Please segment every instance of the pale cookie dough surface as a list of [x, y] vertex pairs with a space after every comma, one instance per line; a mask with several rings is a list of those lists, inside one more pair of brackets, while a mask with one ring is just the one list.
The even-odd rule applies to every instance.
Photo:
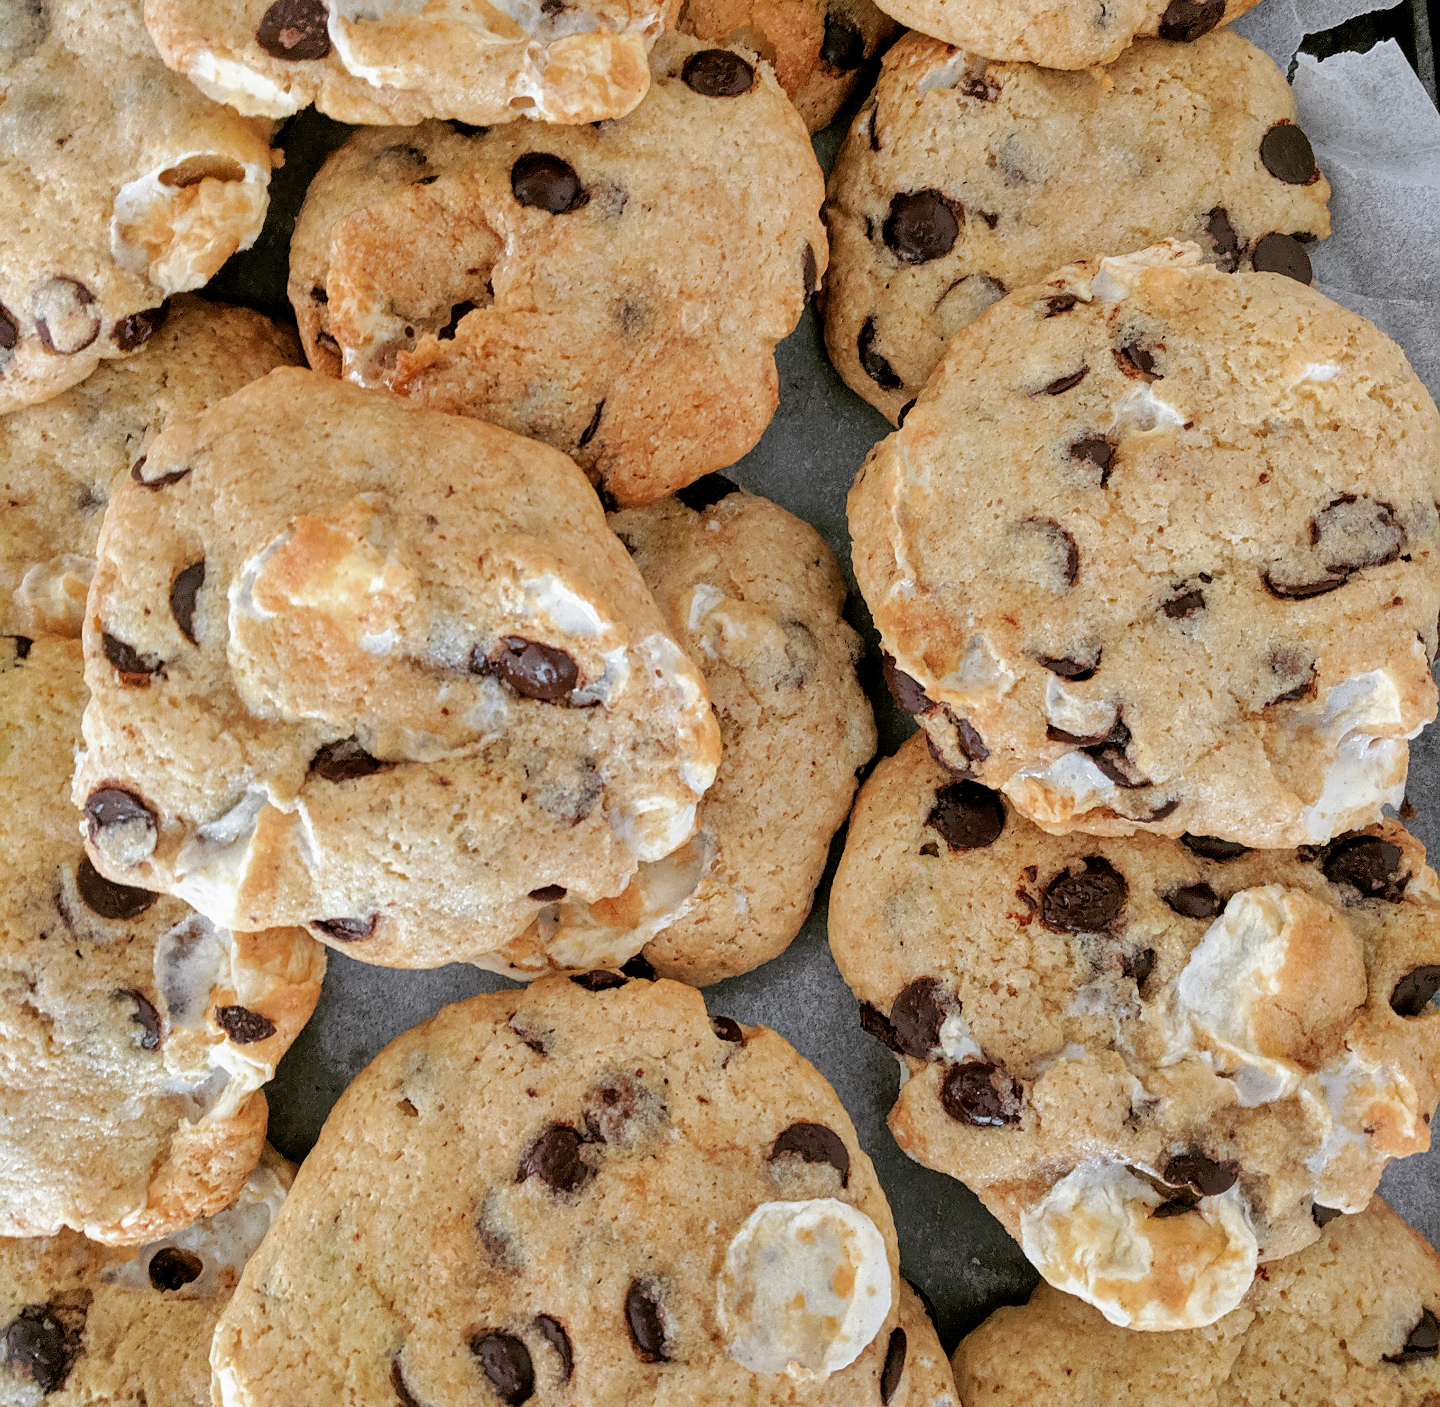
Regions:
[[0, 1402], [9, 1407], [211, 1407], [210, 1347], [216, 1322], [234, 1290], [244, 1266], [276, 1216], [294, 1176], [294, 1167], [268, 1148], [229, 1206], [160, 1240], [122, 1250], [101, 1246], [67, 1230], [49, 1238], [0, 1241]]
[[[74, 794], [86, 811], [91, 858], [114, 879], [179, 894], [214, 922], [245, 929], [295, 922], [361, 960], [411, 968], [467, 959], [505, 968], [502, 947], [524, 931], [559, 885], [587, 902], [619, 894], [642, 865], [662, 860], [691, 839], [697, 804], [714, 777], [720, 744], [702, 674], [681, 652], [583, 476], [562, 454], [479, 422], [441, 415], [302, 370], [281, 368], [192, 420], [171, 425], [151, 446], [140, 479], [121, 480], [105, 516], [84, 636], [91, 697]], [[550, 952], [556, 966], [618, 965], [627, 955], [574, 947], [559, 934]]]
[[881, 8], [911, 29], [968, 50], [1002, 60], [1020, 60], [1063, 71], [1113, 63], [1136, 37], [1155, 36], [1179, 43], [1190, 43], [1252, 8], [1259, 0], [886, 0]]
[[170, 301], [167, 313], [143, 355], [109, 361], [78, 386], [46, 402], [0, 419], [0, 633], [79, 635], [94, 561], [94, 546], [113, 483], [131, 470], [169, 420], [192, 416], [275, 367], [302, 360], [294, 335], [251, 310], [211, 304], [184, 294]]
[[710, 43], [743, 45], [771, 63], [777, 79], [812, 132], [828, 126], [864, 77], [864, 66], [885, 49], [901, 28], [869, 0], [688, 0], [680, 9], [678, 29]]
[[1300, 129], [1290, 85], [1268, 56], [1237, 35], [1221, 29], [1190, 45], [1140, 41], [1106, 72], [1072, 73], [988, 60], [910, 33], [887, 54], [872, 101], [857, 115], [830, 177], [826, 212], [833, 253], [824, 293], [827, 348], [846, 383], [894, 422], [918, 395], [955, 333], [1010, 290], [1037, 282], [1072, 260], [1134, 252], [1169, 236], [1195, 241], [1205, 260], [1227, 271], [1270, 266], [1282, 255], [1309, 279], [1303, 243], [1329, 235], [1328, 186]]
[[319, 370], [541, 439], [575, 458], [611, 504], [630, 506], [651, 500], [739, 459], [758, 441], [778, 403], [774, 346], [792, 330], [826, 266], [822, 175], [804, 127], [767, 65], [747, 51], [715, 49], [673, 32], [659, 41], [650, 59], [655, 79], [644, 103], [625, 119], [592, 127], [509, 126], [471, 135], [439, 123], [358, 133], [328, 160], [310, 188], [292, 239], [289, 291], [310, 363]]
[[0, 414], [51, 397], [87, 377], [103, 359], [134, 353], [151, 337], [167, 296], [204, 285], [231, 254], [254, 243], [266, 214], [271, 167], [270, 122], [246, 120], [205, 97], [161, 64], [143, 26], [138, 0], [24, 0], [8, 5], [0, 25], [0, 207], [9, 212], [0, 247]]
[[1026, 1306], [1001, 1308], [961, 1343], [953, 1360], [964, 1401], [974, 1407], [1083, 1407], [1096, 1402], [1131, 1407], [1168, 1402], [1190, 1407], [1248, 1407], [1252, 1404], [1283, 1403], [1309, 1407], [1427, 1407], [1440, 1399], [1440, 1332], [1440, 1263], [1430, 1246], [1377, 1197], [1363, 1213], [1330, 1221], [1317, 1242], [1295, 1256], [1269, 1266], [1240, 1305], [1210, 1329], [1142, 1337], [1107, 1324], [1094, 1309], [1042, 1283]]
[[546, 123], [579, 124], [625, 116], [649, 89], [648, 52], [666, 26], [673, 23], [680, 0], [520, 0], [496, 6], [484, 0], [443, 0], [425, 5], [401, 0], [175, 0], [145, 0], [145, 21], [163, 60], [205, 93], [245, 114], [284, 118], [311, 104], [338, 121], [371, 125], [410, 124], [436, 117], [492, 126], [526, 116]]
[[1319, 842], [1376, 820], [1403, 797], [1410, 739], [1436, 714], [1432, 675], [1440, 585], [1436, 501], [1440, 496], [1440, 413], [1398, 348], [1371, 325], [1290, 278], [1199, 267], [1196, 247], [1167, 242], [1141, 254], [1073, 267], [1012, 294], [959, 334], [902, 428], [874, 449], [848, 497], [856, 574], [909, 707], [951, 766], [1004, 791], [1022, 812], [1050, 831], [1196, 833], [1269, 848]]
[[967, 1182], [1050, 1282], [1096, 1304], [1114, 1323], [1148, 1329], [1200, 1327], [1235, 1308], [1256, 1270], [1313, 1242], [1328, 1211], [1362, 1211], [1389, 1160], [1425, 1150], [1440, 1085], [1440, 1016], [1430, 1002], [1440, 984], [1440, 888], [1419, 843], [1393, 820], [1305, 851], [1245, 851], [1205, 839], [1051, 837], [1031, 825], [996, 793], [946, 773], [918, 734], [878, 767], [859, 796], [829, 906], [831, 949], [862, 1006], [862, 1025], [899, 1055], [906, 1074], [889, 1126], [909, 1156]]
[[66, 1226], [108, 1243], [150, 1241], [227, 1205], [259, 1158], [267, 1125], [263, 1086], [317, 1003], [325, 967], [325, 950], [297, 929], [240, 934], [216, 928], [177, 900], [108, 882], [89, 865], [68, 786], [85, 698], [79, 642], [0, 636], [0, 847], [7, 860], [0, 881], [0, 1164], [0, 1236], [49, 1236]]
[[390, 1044], [352, 1084], [333, 1110], [272, 1233], [251, 1263], [217, 1330], [212, 1360], [223, 1407], [275, 1402], [385, 1404], [561, 1403], [595, 1407], [641, 1402], [947, 1407], [956, 1402], [929, 1324], [913, 1297], [902, 1297], [892, 1221], [880, 1185], [839, 1100], [820, 1075], [774, 1032], [708, 1016], [699, 993], [685, 985], [594, 974], [599, 981], [558, 977], [451, 1006]]

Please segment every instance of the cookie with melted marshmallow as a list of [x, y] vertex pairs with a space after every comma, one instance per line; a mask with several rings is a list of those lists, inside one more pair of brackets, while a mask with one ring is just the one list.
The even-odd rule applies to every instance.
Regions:
[[1440, 1082], [1440, 888], [1418, 841], [1391, 820], [1300, 851], [1252, 851], [1211, 838], [1050, 836], [1023, 819], [1005, 797], [942, 767], [920, 733], [876, 769], [859, 796], [830, 900], [829, 931], [836, 962], [861, 1004], [861, 1025], [895, 1051], [906, 1073], [889, 1125], [909, 1156], [966, 1182], [1009, 1230], [1048, 1282], [1095, 1305], [1113, 1324], [1144, 1331], [1200, 1328], [1231, 1313], [1270, 1264], [1314, 1242], [1328, 1218], [1365, 1209], [1389, 1160], [1427, 1149]]

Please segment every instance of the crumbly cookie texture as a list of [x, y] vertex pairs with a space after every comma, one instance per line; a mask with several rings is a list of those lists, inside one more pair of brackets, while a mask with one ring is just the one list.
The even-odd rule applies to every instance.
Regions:
[[1327, 1404], [1331, 1407], [1424, 1407], [1440, 1398], [1440, 1262], [1429, 1245], [1377, 1197], [1363, 1213], [1330, 1221], [1311, 1247], [1265, 1270], [1240, 1305], [1209, 1329], [1141, 1337], [1107, 1323], [1093, 1308], [1042, 1283], [1025, 1306], [1000, 1308], [960, 1344], [953, 1361], [964, 1402], [1022, 1407], [1074, 1407], [1097, 1402], [1134, 1407], [1166, 1400], [1226, 1407], [1265, 1402]]
[[877, 768], [859, 796], [831, 897], [829, 933], [836, 962], [861, 1003], [861, 1024], [898, 1054], [907, 1073], [889, 1125], [909, 1156], [965, 1181], [1014, 1236], [1045, 1278], [1128, 1328], [1170, 1330], [1212, 1324], [1239, 1304], [1257, 1270], [1314, 1242], [1328, 1217], [1365, 1208], [1388, 1161], [1429, 1147], [1429, 1119], [1440, 1092], [1440, 889], [1419, 842], [1392, 820], [1303, 851], [1249, 851], [1208, 838], [1050, 836], [1026, 822], [1001, 795], [947, 773], [918, 734]]
[[[387, 1046], [336, 1104], [272, 1232], [251, 1262], [217, 1329], [212, 1357], [219, 1403], [233, 1407], [269, 1402], [562, 1400], [585, 1407], [651, 1400], [753, 1407], [771, 1403], [934, 1407], [955, 1401], [929, 1326], [914, 1299], [901, 1299], [893, 1225], [881, 1187], [840, 1102], [824, 1079], [775, 1032], [710, 1017], [693, 987], [600, 974], [552, 978], [451, 1006]], [[347, 1351], [331, 1350], [335, 1324], [346, 1325]]]
[[433, 117], [494, 126], [527, 116], [546, 123], [579, 124], [625, 116], [645, 97], [650, 81], [647, 54], [663, 30], [674, 22], [680, 0], [517, 0], [502, 7], [479, 0], [447, 0], [423, 5], [391, 0], [145, 0], [145, 21], [163, 60], [209, 96], [245, 114], [284, 119], [310, 104], [342, 122], [376, 125], [417, 123]]
[[1051, 0], [885, 0], [880, 7], [909, 28], [965, 49], [1001, 60], [1025, 61], [1053, 69], [1073, 70], [1113, 63], [1137, 37], [1157, 37], [1177, 43], [1191, 43], [1253, 7], [1259, 0], [1065, 0], [1064, 4]]
[[207, 303], [190, 295], [177, 295], [163, 310], [166, 314], [142, 356], [109, 360], [79, 385], [42, 404], [0, 418], [0, 482], [7, 502], [0, 510], [0, 633], [79, 635], [100, 525], [113, 483], [131, 470], [169, 420], [189, 417], [279, 365], [296, 363], [302, 359], [294, 334], [251, 310]]
[[227, 1205], [259, 1157], [267, 1123], [262, 1087], [319, 1000], [325, 950], [297, 929], [237, 934], [217, 928], [177, 900], [103, 879], [84, 854], [68, 784], [86, 698], [79, 642], [4, 636], [0, 643], [0, 829], [7, 863], [0, 877], [0, 975], [6, 995], [0, 1014], [0, 1236], [50, 1236], [67, 1226], [99, 1241], [128, 1244], [155, 1239]]
[[822, 175], [802, 124], [768, 66], [746, 51], [713, 48], [671, 32], [650, 56], [655, 83], [632, 116], [593, 127], [506, 127], [470, 134], [442, 124], [359, 132], [328, 160], [310, 188], [292, 240], [289, 290], [307, 355], [315, 369], [535, 437], [573, 456], [614, 507], [646, 503], [738, 459], [758, 441], [778, 403], [774, 345], [792, 330], [826, 267]]
[[1140, 254], [1074, 266], [1010, 295], [959, 334], [900, 431], [876, 446], [848, 498], [856, 575], [888, 653], [891, 682], [953, 770], [996, 787], [1045, 830], [1206, 835], [1264, 848], [1320, 842], [1373, 821], [1403, 798], [1410, 738], [1437, 712], [1432, 674], [1440, 590], [1436, 500], [1440, 498], [1440, 413], [1397, 347], [1369, 323], [1289, 278], [1200, 267], [1196, 246], [1166, 242]]
[[210, 1350], [215, 1325], [243, 1270], [282, 1205], [296, 1169], [268, 1146], [229, 1206], [160, 1240], [122, 1250], [103, 1246], [66, 1230], [51, 1238], [0, 1241], [0, 1400], [21, 1407], [43, 1402], [46, 1407], [211, 1407]]
[[824, 293], [826, 342], [832, 361], [851, 388], [897, 423], [942, 358], [952, 337], [1010, 290], [1035, 283], [1074, 259], [1134, 252], [1169, 236], [1195, 241], [1204, 259], [1225, 271], [1285, 268], [1307, 283], [1311, 275], [1305, 244], [1329, 234], [1329, 187], [1299, 126], [1292, 89], [1267, 54], [1223, 29], [1188, 45], [1142, 40], [1108, 70], [1076, 73], [991, 61], [912, 32], [887, 54], [873, 98], [857, 115], [830, 177], [825, 215], [833, 251]]
[[782, 952], [804, 922], [834, 834], [849, 811], [858, 769], [873, 756], [876, 741], [871, 709], [854, 673], [860, 639], [839, 616], [846, 590], [838, 567], [818, 532], [786, 511], [715, 473], [662, 501], [611, 516], [609, 524], [629, 550], [683, 651], [703, 669], [721, 732], [721, 766], [701, 805], [696, 836], [664, 864], [650, 867], [617, 899], [587, 904], [558, 899], [510, 949], [516, 977], [546, 970], [559, 933], [602, 933], [617, 952], [633, 943], [641, 974], [671, 977], [702, 986], [752, 969]]
[[686, 0], [680, 11], [677, 28], [709, 43], [744, 46], [770, 62], [780, 83], [812, 133], [829, 125], [863, 78], [864, 65], [886, 49], [900, 31], [898, 24], [869, 0], [741, 0]]
[[[644, 866], [664, 861], [693, 836], [697, 803], [715, 776], [720, 742], [702, 674], [681, 652], [585, 479], [564, 455], [488, 425], [432, 412], [299, 369], [280, 368], [192, 420], [170, 425], [151, 446], [141, 473], [115, 489], [100, 537], [84, 637], [91, 697], [74, 789], [94, 865], [113, 879], [179, 895], [217, 924], [246, 929], [295, 922], [361, 960], [406, 967], [465, 960], [505, 966], [496, 951], [525, 929], [561, 887], [588, 902], [620, 894]], [[590, 950], [556, 937], [556, 966], [618, 965], [634, 951]]]
[[14, 214], [0, 250], [0, 414], [52, 397], [88, 376], [103, 360], [137, 352], [158, 328], [167, 296], [204, 285], [231, 254], [254, 243], [266, 214], [271, 167], [270, 122], [247, 120], [203, 96], [161, 64], [143, 26], [138, 0], [37, 0], [8, 6], [0, 38], [0, 204]]

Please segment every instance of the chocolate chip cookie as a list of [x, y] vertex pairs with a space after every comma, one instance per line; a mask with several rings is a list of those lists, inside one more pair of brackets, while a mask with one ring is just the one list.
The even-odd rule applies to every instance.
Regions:
[[987, 60], [913, 33], [887, 54], [872, 101], [857, 115], [830, 177], [825, 215], [833, 256], [824, 291], [827, 347], [846, 384], [896, 422], [915, 399], [955, 334], [1010, 290], [1039, 281], [1069, 261], [1136, 251], [1169, 236], [1194, 241], [1206, 261], [1224, 270], [1283, 269], [1311, 278], [1305, 244], [1329, 234], [1328, 187], [1297, 119], [1295, 100], [1283, 75], [1267, 55], [1237, 35], [1221, 29], [1189, 46], [1141, 40], [1108, 71], [1073, 73]]
[[1072, 267], [1011, 294], [958, 336], [901, 429], [872, 451], [848, 499], [856, 575], [891, 659], [890, 680], [953, 771], [999, 789], [1045, 830], [1209, 835], [1260, 848], [1320, 842], [1373, 821], [1403, 797], [1410, 739], [1435, 715], [1436, 610], [1440, 603], [1436, 500], [1440, 498], [1440, 414], [1398, 348], [1372, 325], [1290, 278], [1201, 266], [1197, 247], [1168, 242], [1140, 254]]
[[93, 864], [111, 879], [179, 895], [217, 924], [247, 929], [293, 922], [362, 961], [424, 967], [464, 959], [504, 966], [493, 954], [555, 901], [557, 887], [588, 903], [621, 893], [642, 864], [664, 860], [693, 836], [697, 803], [715, 776], [720, 740], [701, 672], [683, 655], [583, 476], [564, 455], [483, 423], [435, 413], [302, 370], [284, 367], [155, 439], [141, 467], [115, 489], [101, 531], [84, 636], [91, 697], [75, 787]]
[[854, 674], [860, 639], [839, 615], [846, 591], [838, 567], [818, 532], [784, 510], [715, 473], [662, 501], [613, 515], [609, 524], [628, 548], [683, 651], [702, 668], [721, 730], [721, 759], [715, 782], [699, 806], [699, 831], [686, 847], [654, 865], [643, 866], [622, 896], [587, 904], [560, 898], [506, 951], [516, 976], [527, 977], [556, 966], [567, 952], [598, 954], [605, 945], [615, 966], [643, 949], [640, 970], [703, 985], [755, 968], [783, 950], [800, 930], [826, 861], [831, 838], [849, 812], [857, 771], [874, 753], [872, 710]]
[[1339, 1407], [1363, 1407], [1379, 1403], [1423, 1407], [1440, 1393], [1440, 1262], [1429, 1245], [1377, 1197], [1364, 1212], [1328, 1222], [1315, 1245], [1267, 1269], [1238, 1307], [1208, 1330], [1141, 1337], [1109, 1325], [1094, 1309], [1042, 1283], [1026, 1306], [1001, 1308], [961, 1343], [955, 1357], [956, 1376], [966, 1402], [1021, 1407], [1074, 1407], [1097, 1402], [1132, 1407], [1168, 1400], [1234, 1406], [1244, 1403], [1324, 1403]]
[[[281, 1214], [221, 1319], [212, 1352], [218, 1401], [231, 1407], [271, 1402], [566, 1402], [581, 1407], [637, 1402], [933, 1407], [955, 1402], [931, 1329], [914, 1299], [900, 1300], [894, 1229], [881, 1187], [841, 1104], [825, 1080], [775, 1032], [709, 1016], [693, 987], [600, 974], [553, 978], [453, 1005], [390, 1044], [350, 1086], [332, 1112]], [[344, 1353], [331, 1347], [338, 1323], [348, 1336]]]
[[289, 290], [307, 355], [316, 369], [535, 437], [573, 456], [614, 507], [648, 502], [740, 458], [757, 442], [778, 404], [774, 345], [791, 331], [824, 271], [823, 178], [803, 125], [766, 64], [745, 51], [715, 48], [671, 32], [650, 56], [655, 81], [646, 100], [627, 118], [593, 127], [503, 127], [478, 134], [438, 123], [358, 133], [327, 161], [309, 191], [292, 240]]
[[954, 776], [931, 756], [922, 733], [878, 767], [859, 797], [830, 901], [830, 943], [841, 971], [861, 1002], [860, 1024], [897, 1053], [907, 1073], [889, 1124], [908, 1155], [967, 1182], [1051, 1283], [1096, 1305], [1113, 1324], [1158, 1331], [1203, 1326], [1231, 1312], [1266, 1265], [1315, 1241], [1327, 1217], [1364, 1210], [1388, 1160], [1426, 1149], [1440, 1080], [1440, 887], [1419, 842], [1390, 820], [1314, 848], [1261, 852], [1209, 838], [1049, 836], [1025, 821], [1003, 795]]
[[0, 641], [0, 841], [7, 862], [0, 876], [0, 966], [6, 998], [0, 1008], [0, 1236], [52, 1236], [66, 1226], [102, 1242], [131, 1244], [160, 1238], [230, 1203], [260, 1156], [267, 1123], [263, 1085], [317, 1003], [325, 965], [324, 950], [298, 929], [236, 934], [216, 927], [177, 900], [105, 879], [84, 855], [68, 784], [85, 700], [79, 642], [4, 636]]
[[0, 482], [6, 498], [0, 509], [0, 633], [79, 635], [94, 559], [94, 546], [113, 482], [129, 471], [169, 419], [190, 417], [273, 368], [302, 359], [294, 334], [250, 310], [207, 303], [181, 294], [162, 307], [164, 318], [142, 356], [105, 362], [81, 384], [44, 403], [0, 417]]
[[266, 214], [271, 167], [270, 122], [246, 120], [207, 98], [161, 64], [142, 24], [140, 0], [20, 0], [7, 6], [0, 28], [0, 204], [9, 213], [0, 250], [0, 414], [49, 398], [87, 377], [103, 359], [130, 355], [144, 346], [161, 323], [163, 302], [172, 293], [202, 287], [232, 253], [254, 243]]
[[159, 1241], [124, 1250], [105, 1247], [67, 1230], [47, 1239], [0, 1240], [0, 1400], [17, 1404], [43, 1403], [50, 1407], [207, 1407], [211, 1404], [209, 1350], [216, 1321], [238, 1282], [241, 1270], [275, 1217], [293, 1178], [294, 1168], [268, 1147], [230, 1206]]

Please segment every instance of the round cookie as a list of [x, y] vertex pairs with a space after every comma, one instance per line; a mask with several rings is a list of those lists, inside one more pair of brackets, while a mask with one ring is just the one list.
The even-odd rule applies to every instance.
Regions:
[[830, 840], [850, 809], [858, 769], [872, 757], [876, 743], [871, 709], [854, 673], [860, 639], [839, 616], [846, 592], [837, 563], [814, 528], [715, 473], [661, 501], [612, 515], [610, 525], [630, 552], [683, 651], [703, 669], [721, 732], [721, 759], [715, 782], [700, 803], [697, 834], [683, 850], [640, 873], [621, 897], [588, 905], [559, 899], [508, 950], [512, 975], [526, 978], [552, 968], [567, 945], [598, 957], [616, 968], [644, 949], [638, 971], [704, 985], [751, 970], [781, 953], [802, 926], [827, 859]]
[[681, 0], [518, 0], [501, 8], [476, 0], [452, 0], [424, 6], [388, 0], [145, 0], [145, 21], [163, 60], [211, 97], [247, 114], [283, 119], [311, 104], [341, 122], [378, 125], [415, 123], [434, 117], [492, 126], [527, 116], [548, 123], [574, 124], [622, 117], [644, 98], [650, 79], [646, 55], [674, 16]]
[[770, 62], [780, 83], [812, 133], [829, 125], [864, 77], [865, 66], [890, 44], [901, 28], [869, 0], [685, 0], [676, 23], [680, 31], [712, 44], [745, 46]]
[[[904, 1407], [954, 1402], [927, 1323], [913, 1298], [902, 1311], [893, 1226], [881, 1187], [841, 1104], [825, 1080], [775, 1032], [708, 1017], [699, 993], [683, 984], [593, 973], [589, 979], [557, 977], [450, 1006], [387, 1046], [335, 1105], [270, 1236], [252, 1260], [218, 1327], [212, 1354], [218, 1401], [229, 1407], [271, 1402], [551, 1402], [597, 1407], [634, 1401]], [[331, 1346], [343, 1322], [345, 1351]]]
[[1207, 839], [1051, 837], [1024, 821], [1000, 795], [945, 771], [918, 734], [878, 767], [858, 798], [830, 903], [830, 942], [839, 968], [861, 1003], [861, 1024], [897, 1053], [907, 1071], [889, 1125], [908, 1156], [965, 1181], [1014, 1236], [1045, 1278], [1129, 1328], [1169, 1330], [1207, 1325], [1234, 1309], [1261, 1266], [1314, 1242], [1326, 1217], [1365, 1208], [1388, 1160], [1426, 1149], [1440, 1082], [1440, 887], [1419, 843], [1393, 820], [1306, 850], [1257, 852]]
[[48, 1407], [211, 1407], [210, 1346], [218, 1316], [238, 1282], [241, 1270], [274, 1219], [293, 1179], [295, 1168], [268, 1147], [230, 1206], [157, 1242], [122, 1250], [105, 1247], [67, 1230], [50, 1239], [0, 1241], [0, 1400], [22, 1407], [41, 1401]]
[[8, 502], [0, 518], [0, 633], [79, 635], [94, 560], [94, 547], [113, 482], [131, 469], [169, 419], [187, 419], [275, 367], [301, 360], [294, 334], [251, 310], [212, 304], [181, 294], [167, 304], [168, 315], [150, 340], [145, 356], [108, 361], [81, 384], [42, 404], [0, 418], [0, 482]]
[[588, 902], [621, 893], [642, 864], [661, 860], [691, 839], [697, 803], [715, 776], [720, 740], [701, 673], [681, 652], [583, 476], [564, 455], [479, 422], [446, 416], [299, 369], [280, 368], [192, 420], [172, 424], [151, 444], [141, 475], [117, 485], [101, 532], [84, 636], [91, 698], [74, 789], [95, 866], [114, 880], [178, 894], [214, 922], [247, 929], [294, 922], [359, 959], [398, 967], [488, 961], [564, 889]]
[[142, 24], [140, 0], [25, 0], [8, 6], [0, 40], [0, 206], [12, 213], [0, 251], [0, 414], [49, 398], [87, 377], [103, 359], [128, 355], [143, 347], [159, 325], [167, 296], [203, 286], [233, 252], [251, 246], [265, 221], [271, 168], [270, 123], [246, 120], [204, 97], [161, 64]]
[[441, 124], [357, 133], [329, 159], [308, 192], [292, 241], [289, 290], [307, 355], [316, 369], [535, 437], [574, 457], [613, 507], [645, 503], [736, 461], [759, 440], [778, 403], [774, 345], [792, 330], [826, 266], [822, 175], [804, 128], [766, 63], [671, 32], [652, 52], [653, 87], [632, 116], [593, 127], [505, 127], [473, 135]]
[[1221, 29], [1189, 46], [1142, 40], [1102, 73], [1072, 73], [983, 59], [912, 32], [887, 54], [872, 101], [857, 115], [830, 176], [825, 214], [833, 251], [824, 294], [826, 341], [832, 362], [850, 387], [896, 423], [921, 390], [955, 333], [1010, 290], [1037, 282], [1072, 260], [1133, 252], [1170, 236], [1195, 241], [1205, 260], [1225, 270], [1291, 267], [1309, 282], [1309, 262], [1302, 244], [1329, 235], [1328, 187], [1299, 126], [1291, 88], [1269, 57], [1237, 35]]
[[953, 1362], [965, 1402], [1006, 1407], [1078, 1407], [1102, 1401], [1115, 1407], [1144, 1407], [1163, 1400], [1234, 1406], [1244, 1403], [1326, 1404], [1330, 1407], [1423, 1407], [1440, 1397], [1440, 1262], [1429, 1245], [1377, 1197], [1363, 1213], [1329, 1222], [1315, 1245], [1267, 1269], [1240, 1305], [1210, 1329], [1141, 1337], [1108, 1324], [1094, 1309], [1041, 1283], [1026, 1306], [1000, 1308], [960, 1344]]
[[951, 767], [1000, 790], [1045, 830], [1210, 835], [1261, 848], [1320, 842], [1375, 820], [1404, 797], [1408, 742], [1437, 712], [1432, 674], [1440, 591], [1436, 501], [1440, 496], [1440, 413], [1398, 348], [1372, 325], [1290, 278], [1201, 267], [1196, 247], [1169, 242], [1135, 255], [1071, 267], [1008, 296], [958, 336], [901, 429], [872, 451], [848, 498], [856, 576], [889, 655], [892, 682]]
[[1253, 7], [1259, 0], [1060, 0], [905, 0], [884, 0], [881, 8], [908, 27], [964, 49], [1000, 60], [1025, 61], [1053, 69], [1076, 70], [1114, 62], [1137, 37], [1157, 37], [1179, 43], [1193, 42]]
[[263, 1086], [316, 1005], [325, 968], [325, 951], [297, 929], [237, 934], [216, 928], [177, 900], [108, 882], [84, 856], [68, 785], [85, 699], [79, 642], [0, 636], [0, 835], [7, 862], [0, 876], [0, 966], [7, 998], [0, 1009], [0, 1236], [50, 1236], [67, 1226], [99, 1241], [126, 1244], [153, 1240], [230, 1203], [260, 1155], [267, 1123]]

